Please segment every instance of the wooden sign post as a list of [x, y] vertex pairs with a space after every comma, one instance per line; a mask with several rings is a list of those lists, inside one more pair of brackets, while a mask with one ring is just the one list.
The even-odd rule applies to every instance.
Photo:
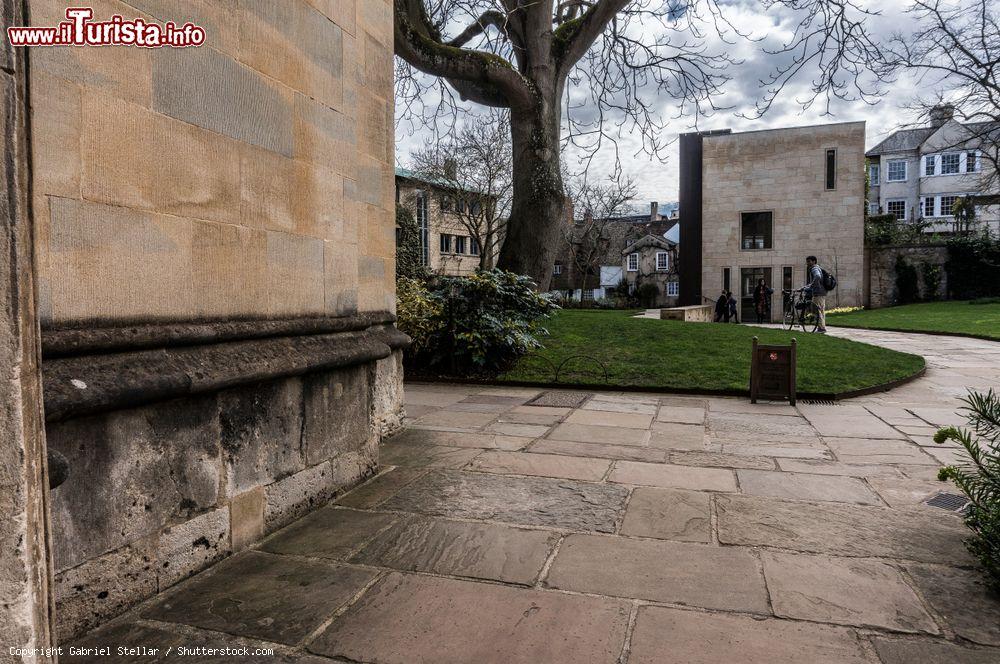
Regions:
[[753, 339], [750, 379], [750, 387], [751, 403], [756, 403], [759, 398], [780, 400], [787, 399], [793, 407], [796, 402], [796, 355], [797, 341], [793, 338], [790, 345], [761, 345], [756, 335]]

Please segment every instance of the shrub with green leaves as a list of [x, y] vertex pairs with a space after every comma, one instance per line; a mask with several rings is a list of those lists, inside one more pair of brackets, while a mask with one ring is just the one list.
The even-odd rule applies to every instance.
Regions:
[[398, 292], [397, 326], [414, 338], [414, 344], [404, 356], [409, 371], [422, 375], [490, 377], [510, 369], [520, 357], [541, 346], [538, 337], [547, 333], [541, 324], [557, 306], [549, 295], [536, 292], [534, 281], [526, 277], [498, 269], [477, 272], [467, 277], [441, 276], [430, 281], [423, 292], [407, 287]]
[[969, 428], [947, 427], [938, 431], [934, 438], [937, 444], [950, 440], [957, 442], [964, 448], [966, 463], [941, 468], [938, 479], [952, 480], [971, 502], [964, 520], [973, 533], [966, 543], [968, 549], [980, 562], [987, 576], [987, 584], [995, 593], [1000, 593], [1000, 396], [991, 389], [985, 394], [970, 391], [962, 401], [966, 404], [961, 410], [966, 414]]

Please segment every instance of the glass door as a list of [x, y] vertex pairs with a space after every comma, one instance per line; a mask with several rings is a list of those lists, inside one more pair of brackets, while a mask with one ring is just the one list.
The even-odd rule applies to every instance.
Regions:
[[740, 322], [748, 322], [752, 323], [757, 321], [754, 299], [753, 298], [754, 290], [759, 281], [763, 279], [765, 284], [768, 288], [772, 288], [772, 268], [768, 267], [752, 267], [750, 268], [741, 268], [741, 315]]

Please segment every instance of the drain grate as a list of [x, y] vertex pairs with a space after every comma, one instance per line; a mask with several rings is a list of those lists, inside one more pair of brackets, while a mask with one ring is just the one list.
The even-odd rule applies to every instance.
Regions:
[[969, 505], [969, 501], [966, 497], [962, 495], [943, 492], [940, 492], [931, 498], [925, 501], [926, 505], [949, 511], [958, 512], [964, 512]]
[[576, 408], [583, 404], [591, 395], [591, 393], [583, 392], [559, 391], [545, 391], [525, 405], [534, 406], [565, 407]]
[[810, 405], [814, 405], [835, 406], [840, 404], [837, 401], [829, 400], [805, 400], [803, 403]]

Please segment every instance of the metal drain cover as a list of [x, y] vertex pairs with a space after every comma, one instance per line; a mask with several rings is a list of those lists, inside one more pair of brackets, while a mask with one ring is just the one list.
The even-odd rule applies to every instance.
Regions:
[[949, 511], [958, 512], [964, 512], [969, 504], [969, 499], [962, 495], [943, 492], [940, 492], [931, 498], [925, 501], [926, 505]]
[[834, 406], [839, 405], [838, 402], [831, 400], [805, 400], [804, 403], [810, 405], [817, 405]]
[[585, 392], [557, 391], [545, 391], [525, 405], [534, 406], [565, 407], [576, 408], [583, 404], [592, 394]]

